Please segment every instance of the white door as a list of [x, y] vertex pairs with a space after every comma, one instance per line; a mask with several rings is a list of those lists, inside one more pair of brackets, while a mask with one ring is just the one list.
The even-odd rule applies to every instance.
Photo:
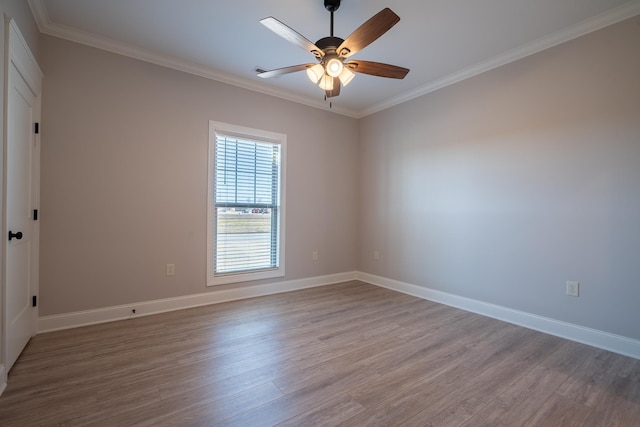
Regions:
[[[34, 131], [34, 124], [39, 113], [39, 82], [30, 81], [30, 77], [40, 76], [40, 71], [14, 23], [11, 21], [9, 37], [9, 60], [7, 65], [6, 110], [6, 128], [7, 132], [5, 165], [6, 171], [5, 191], [6, 197], [5, 254], [6, 258], [5, 281], [5, 366], [7, 371], [11, 368], [29, 340], [36, 332], [36, 311], [32, 306], [32, 297], [35, 293], [37, 274], [37, 254], [35, 250], [37, 243], [36, 227], [34, 223], [34, 204], [38, 199], [38, 157], [37, 140]], [[28, 66], [35, 63], [35, 71]]]

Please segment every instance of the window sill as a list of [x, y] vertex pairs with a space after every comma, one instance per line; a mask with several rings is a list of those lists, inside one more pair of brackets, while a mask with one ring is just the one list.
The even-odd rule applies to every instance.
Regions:
[[284, 268], [281, 266], [280, 268], [246, 273], [242, 273], [218, 275], [210, 275], [207, 282], [208, 287], [235, 283], [253, 281], [274, 278], [285, 276]]

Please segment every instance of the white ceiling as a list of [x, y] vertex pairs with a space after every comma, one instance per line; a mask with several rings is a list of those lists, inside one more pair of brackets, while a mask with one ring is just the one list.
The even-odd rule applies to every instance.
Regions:
[[[315, 61], [313, 56], [276, 35], [258, 22], [263, 18], [271, 15], [291, 27], [313, 42], [329, 34], [330, 14], [324, 8], [321, 0], [28, 0], [42, 32], [254, 90], [322, 108], [330, 108], [323, 98], [323, 91], [309, 81], [303, 71], [271, 79], [261, 79], [255, 75], [254, 68], [272, 69]], [[360, 25], [385, 7], [389, 7], [402, 18], [394, 28], [352, 58], [393, 64], [412, 69], [404, 80], [388, 79], [360, 74], [332, 102], [333, 111], [355, 117], [361, 117], [461, 80], [630, 17], [640, 14], [640, 0], [342, 0], [342, 5], [335, 15], [335, 36], [345, 38]]]

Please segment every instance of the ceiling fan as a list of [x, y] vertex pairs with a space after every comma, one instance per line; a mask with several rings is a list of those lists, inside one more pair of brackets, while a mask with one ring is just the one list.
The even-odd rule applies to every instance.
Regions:
[[260, 22], [272, 31], [290, 42], [297, 45], [315, 56], [318, 62], [297, 65], [266, 71], [259, 70], [258, 75], [263, 78], [268, 78], [305, 70], [311, 81], [318, 84], [325, 92], [326, 98], [339, 96], [341, 85], [345, 86], [354, 78], [354, 72], [389, 78], [403, 79], [410, 70], [402, 67], [376, 62], [357, 60], [347, 60], [350, 56], [363, 49], [377, 39], [395, 25], [401, 18], [390, 9], [385, 8], [356, 29], [352, 34], [345, 39], [334, 36], [334, 12], [340, 7], [340, 0], [324, 0], [324, 6], [331, 13], [330, 30], [330, 36], [322, 38], [314, 44], [303, 36], [283, 23], [272, 17], [263, 18]]

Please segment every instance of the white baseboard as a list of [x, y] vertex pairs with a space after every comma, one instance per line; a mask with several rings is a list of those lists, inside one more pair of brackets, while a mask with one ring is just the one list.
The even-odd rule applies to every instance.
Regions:
[[[155, 300], [63, 314], [40, 317], [38, 321], [38, 332], [42, 333], [132, 318], [189, 308], [243, 299], [268, 295], [304, 289], [355, 280], [357, 272], [348, 272], [338, 274], [286, 281], [262, 285], [245, 285], [230, 289], [164, 299]], [[131, 313], [135, 308], [135, 314]]]
[[358, 272], [356, 276], [358, 280], [428, 300], [440, 303], [535, 330], [634, 358], [640, 359], [640, 341], [634, 339], [549, 318], [505, 307], [463, 297], [424, 287], [401, 282], [365, 273]]
[[[360, 272], [348, 272], [337, 274], [273, 283], [265, 285], [246, 285], [231, 289], [123, 305], [42, 317], [38, 318], [38, 332], [40, 333], [120, 320], [207, 305], [286, 292], [344, 282], [357, 279], [371, 284], [461, 309], [567, 339], [635, 358], [640, 360], [640, 341], [634, 339], [541, 316], [432, 289]], [[6, 384], [6, 373], [0, 364], [0, 392]], [[132, 314], [134, 308], [136, 313]]]

